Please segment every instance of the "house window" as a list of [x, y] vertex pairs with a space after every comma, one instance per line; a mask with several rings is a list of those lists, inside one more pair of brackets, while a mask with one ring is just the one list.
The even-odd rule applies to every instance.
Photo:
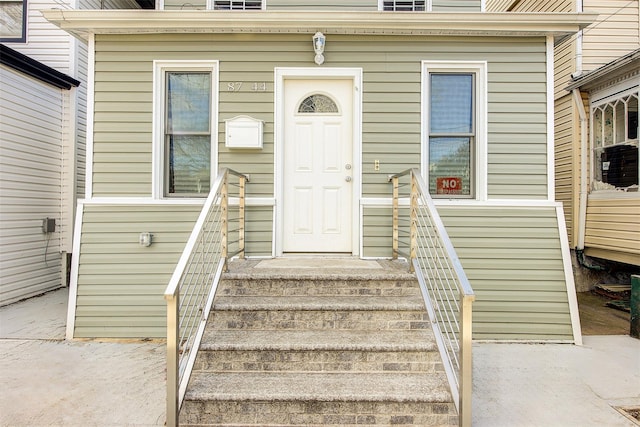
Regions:
[[637, 89], [633, 92], [606, 99], [592, 106], [592, 125], [594, 164], [594, 190], [601, 190], [605, 189], [614, 190], [638, 191], [639, 178], [638, 129], [638, 94]]
[[0, 0], [0, 42], [26, 42], [27, 12], [27, 0]]
[[427, 6], [425, 0], [415, 0], [411, 1], [403, 0], [383, 0], [381, 9], [384, 11], [425, 11]]
[[224, 1], [214, 0], [214, 10], [263, 10], [262, 0], [230, 0]]
[[480, 162], [486, 162], [486, 137], [484, 133], [486, 116], [486, 63], [448, 63], [426, 64], [423, 76], [424, 133], [425, 139], [423, 153], [423, 173], [428, 182], [430, 194], [435, 198], [484, 198], [486, 193], [486, 165]]
[[209, 194], [212, 178], [215, 172], [215, 105], [216, 83], [214, 63], [208, 66], [197, 64], [183, 67], [165, 63], [156, 63], [156, 89], [158, 93], [154, 110], [154, 114], [158, 123], [156, 127], [158, 136], [155, 148], [156, 194], [161, 197], [205, 197]]

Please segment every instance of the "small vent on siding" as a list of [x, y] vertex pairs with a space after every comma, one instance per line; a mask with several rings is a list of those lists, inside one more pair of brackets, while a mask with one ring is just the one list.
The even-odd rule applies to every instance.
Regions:
[[262, 10], [262, 0], [239, 0], [219, 1], [215, 0], [214, 3], [214, 10]]
[[405, 1], [403, 0], [395, 1], [397, 0], [389, 0], [391, 1], [384, 0], [383, 3], [383, 11], [426, 11], [426, 1], [424, 0]]

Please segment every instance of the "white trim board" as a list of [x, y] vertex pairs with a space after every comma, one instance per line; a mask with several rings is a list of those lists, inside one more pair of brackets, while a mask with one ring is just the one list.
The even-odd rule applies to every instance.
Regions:
[[84, 206], [82, 202], [78, 202], [77, 209], [76, 220], [74, 226], [72, 258], [70, 276], [69, 292], [67, 310], [67, 317], [65, 337], [68, 341], [74, 339], [75, 319], [78, 285], [79, 260], [80, 256], [81, 233], [82, 227]]
[[577, 346], [583, 344], [576, 290], [573, 273], [573, 269], [567, 231], [566, 226], [564, 212], [562, 204], [559, 204], [556, 208], [556, 212], [561, 249], [569, 307], [574, 341]]

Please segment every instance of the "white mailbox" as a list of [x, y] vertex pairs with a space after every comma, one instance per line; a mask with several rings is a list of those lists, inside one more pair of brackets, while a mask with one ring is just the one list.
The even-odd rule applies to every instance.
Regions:
[[242, 115], [229, 119], [225, 121], [226, 135], [225, 145], [229, 148], [258, 149], [262, 149], [263, 145], [263, 121], [255, 119], [251, 117]]

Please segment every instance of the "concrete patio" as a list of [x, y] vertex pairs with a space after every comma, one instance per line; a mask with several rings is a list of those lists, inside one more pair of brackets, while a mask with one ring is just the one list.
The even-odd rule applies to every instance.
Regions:
[[[61, 289], [42, 296], [0, 308], [0, 381], [3, 385], [3, 392], [0, 396], [0, 426], [145, 426], [164, 425], [165, 389], [165, 349], [163, 343], [144, 341], [64, 341], [68, 289]], [[618, 406], [640, 407], [640, 340], [620, 335], [585, 337], [583, 346], [552, 344], [474, 343], [473, 425], [490, 427], [563, 426], [572, 427], [635, 426], [639, 425], [614, 408]]]

